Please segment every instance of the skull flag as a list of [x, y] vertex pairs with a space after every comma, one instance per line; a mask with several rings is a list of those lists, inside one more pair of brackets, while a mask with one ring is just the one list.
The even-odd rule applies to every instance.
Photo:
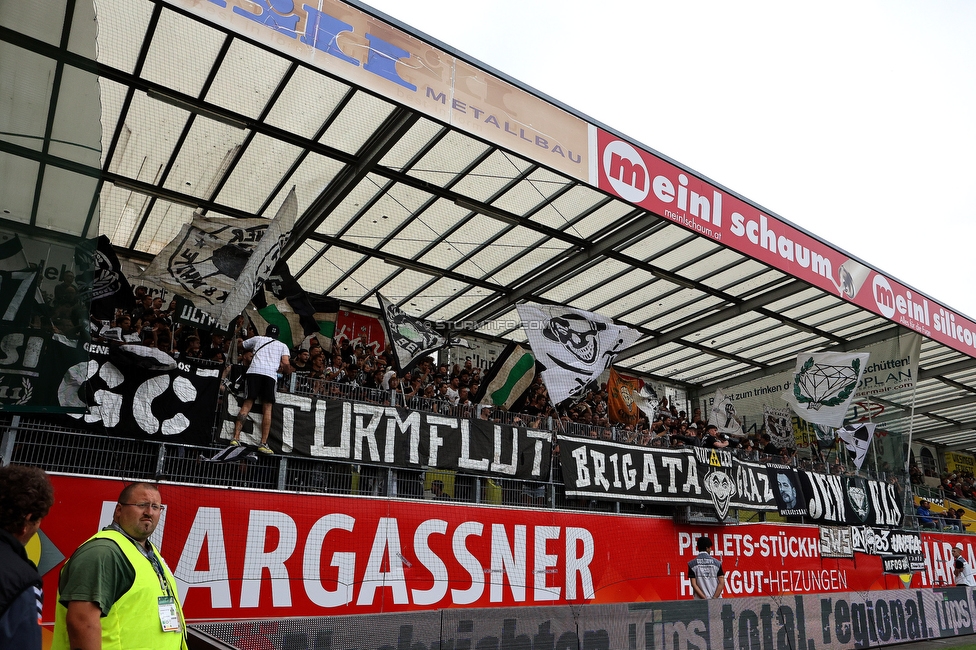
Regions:
[[544, 367], [541, 376], [554, 404], [582, 397], [613, 362], [618, 352], [634, 344], [641, 335], [638, 331], [614, 324], [610, 319], [599, 314], [558, 305], [553, 306], [530, 303], [516, 305], [522, 324], [536, 360]]

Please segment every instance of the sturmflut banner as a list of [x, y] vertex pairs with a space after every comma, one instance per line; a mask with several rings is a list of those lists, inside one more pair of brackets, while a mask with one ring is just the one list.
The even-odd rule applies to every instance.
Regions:
[[[560, 436], [559, 445], [563, 479], [567, 496], [601, 499], [711, 505], [720, 519], [724, 519], [729, 508], [757, 510], [781, 510], [774, 492], [777, 470], [761, 464], [741, 461], [727, 450], [698, 448], [682, 449], [650, 448], [591, 439]], [[791, 483], [798, 479], [800, 489], [795, 496], [797, 503], [806, 502], [806, 513], [799, 506], [795, 512], [806, 514], [816, 522], [853, 525], [898, 526], [902, 515], [897, 493], [891, 484], [854, 477], [835, 476], [797, 470], [790, 477]]]
[[[502, 424], [485, 420], [474, 420], [375, 404], [318, 398], [279, 393], [273, 410], [270, 443], [276, 451], [312, 457], [403, 468], [456, 470], [530, 480], [548, 480], [552, 449], [550, 432]], [[229, 394], [221, 437], [229, 439], [233, 432], [233, 419], [239, 411], [240, 400]], [[252, 410], [246, 423], [242, 440], [256, 444], [260, 431], [260, 414]]]

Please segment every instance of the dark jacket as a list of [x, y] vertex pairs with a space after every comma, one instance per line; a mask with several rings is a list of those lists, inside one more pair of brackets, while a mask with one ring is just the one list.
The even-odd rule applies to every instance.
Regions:
[[41, 629], [38, 623], [38, 618], [40, 611], [42, 581], [35, 566], [28, 558], [25, 547], [6, 530], [0, 529], [0, 647], [33, 650], [41, 648]]

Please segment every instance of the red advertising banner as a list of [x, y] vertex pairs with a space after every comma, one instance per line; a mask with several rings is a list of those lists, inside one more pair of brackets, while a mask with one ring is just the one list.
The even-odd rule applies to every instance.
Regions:
[[337, 343], [343, 340], [350, 340], [355, 344], [359, 342], [372, 349], [376, 355], [382, 354], [386, 344], [385, 330], [379, 318], [346, 310], [341, 310], [338, 315], [335, 330], [334, 339]]
[[599, 188], [717, 242], [854, 303], [861, 307], [968, 355], [976, 357], [976, 324], [942, 305], [916, 294], [909, 288], [846, 256], [825, 243], [759, 210], [754, 206], [601, 129], [597, 129], [594, 167], [598, 177], [592, 180]]
[[[724, 562], [728, 597], [878, 590], [902, 588], [899, 576], [882, 574], [881, 557], [856, 553], [853, 558], [821, 558], [817, 526], [774, 524], [748, 524], [724, 527], [676, 526], [671, 519], [562, 511], [474, 506], [440, 502], [271, 492], [165, 484], [160, 488], [165, 509], [154, 539], [178, 581], [188, 618], [193, 621], [237, 620], [248, 617], [286, 617], [414, 611], [461, 607], [630, 603], [692, 598], [686, 563], [695, 556], [695, 539], [705, 533], [713, 539], [715, 555]], [[93, 533], [110, 521], [122, 481], [54, 475], [56, 504], [42, 526], [44, 553], [51, 553], [57, 564], [40, 557], [47, 594], [43, 619], [52, 622], [61, 554], [68, 556]]]
[[968, 562], [970, 566], [976, 566], [976, 540], [973, 536], [948, 533], [935, 532], [922, 534], [922, 543], [925, 560], [925, 571], [914, 575], [911, 585], [914, 588], [948, 586], [954, 585], [953, 564], [954, 560], [951, 551], [955, 545], [961, 543], [963, 547], [962, 558]]

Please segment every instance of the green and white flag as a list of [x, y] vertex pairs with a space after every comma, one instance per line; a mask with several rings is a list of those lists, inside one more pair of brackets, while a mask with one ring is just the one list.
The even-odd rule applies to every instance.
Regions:
[[505, 349], [488, 371], [484, 378], [478, 393], [472, 398], [474, 402], [488, 402], [508, 410], [530, 386], [535, 376], [535, 360], [532, 354], [516, 343], [509, 343]]

